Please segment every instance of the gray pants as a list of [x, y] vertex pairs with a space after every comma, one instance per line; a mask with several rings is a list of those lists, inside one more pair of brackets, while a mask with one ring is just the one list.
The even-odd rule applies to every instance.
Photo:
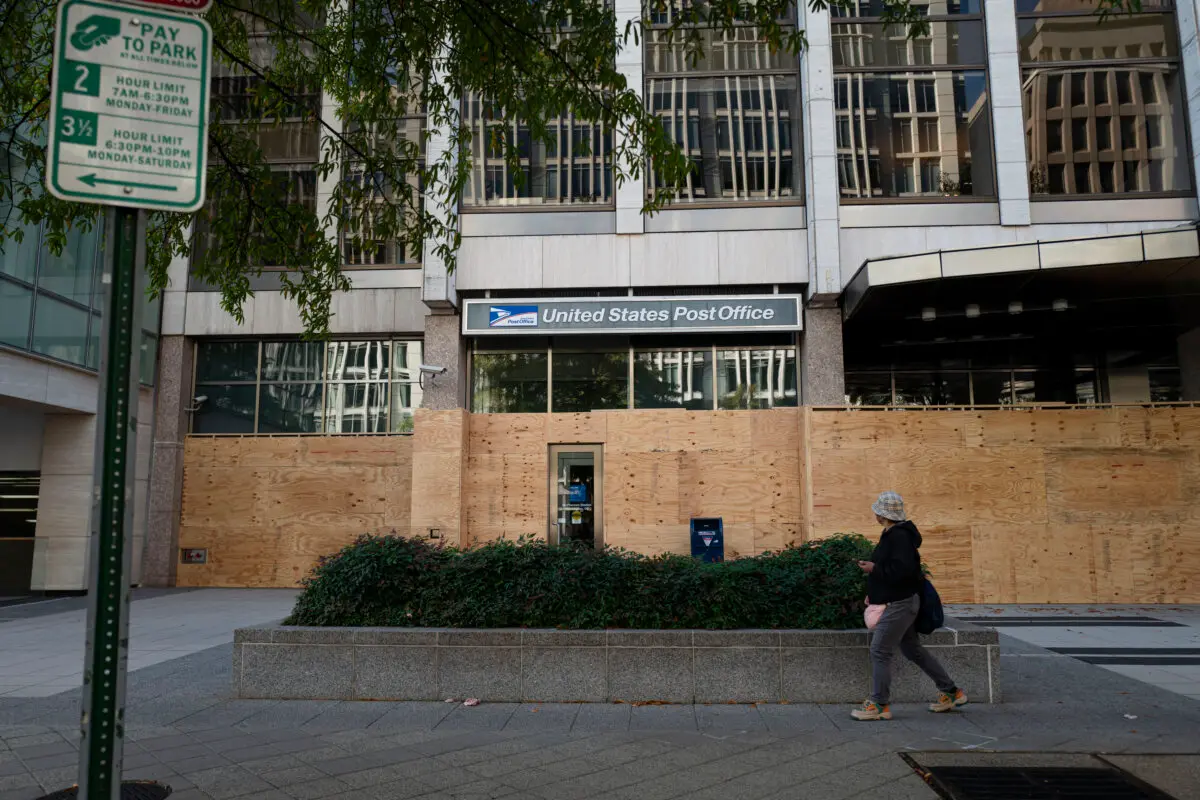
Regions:
[[945, 693], [952, 693], [956, 686], [940, 663], [921, 645], [915, 624], [920, 605], [920, 595], [914, 595], [908, 599], [888, 604], [874, 630], [870, 648], [872, 668], [872, 689], [870, 700], [882, 705], [890, 702], [892, 662], [897, 644], [905, 657], [914, 663], [934, 681], [938, 689]]

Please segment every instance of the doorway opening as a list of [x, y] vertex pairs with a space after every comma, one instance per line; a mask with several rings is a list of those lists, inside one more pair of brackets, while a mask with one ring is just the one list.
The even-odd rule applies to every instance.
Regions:
[[0, 599], [24, 596], [30, 592], [36, 527], [36, 519], [41, 475], [37, 472], [1, 472], [0, 477]]
[[579, 542], [594, 548], [603, 548], [603, 449], [601, 445], [551, 445], [549, 453], [549, 540], [552, 544], [572, 542]]

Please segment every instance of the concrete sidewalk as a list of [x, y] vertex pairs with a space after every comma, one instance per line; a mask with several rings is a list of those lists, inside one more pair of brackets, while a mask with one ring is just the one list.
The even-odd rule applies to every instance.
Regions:
[[955, 617], [979, 620], [974, 624], [987, 625], [990, 621], [996, 629], [1023, 642], [1046, 648], [1057, 655], [1079, 659], [1120, 674], [1200, 701], [1200, 606], [1088, 605], [1026, 606], [956, 605], [947, 607], [947, 613]]
[[[789, 705], [758, 706], [492, 705], [467, 708], [460, 704], [234, 700], [229, 698], [231, 647], [225, 643], [138, 669], [130, 675], [126, 776], [170, 783], [174, 800], [253, 800], [510, 798], [660, 800], [792, 799], [935, 800], [935, 794], [899, 755], [932, 752], [1167, 754], [1200, 752], [1200, 702], [1004, 635], [1001, 678], [1006, 702], [998, 706], [969, 705], [960, 713], [933, 716], [918, 705], [897, 705], [893, 722], [856, 723], [845, 706]], [[30, 800], [75, 782], [80, 694], [78, 689], [47, 697], [0, 697], [0, 798]], [[1196, 761], [1168, 755], [1150, 774], [1195, 776]], [[225, 608], [231, 627], [253, 597]], [[0, 622], [0, 643], [10, 624]]]
[[[297, 592], [289, 590], [209, 590], [139, 593], [131, 605], [129, 669], [133, 671], [231, 642], [235, 627], [278, 621], [290, 612]], [[82, 686], [87, 615], [85, 598], [66, 598], [4, 609], [8, 613], [0, 617], [0, 697], [47, 697]]]

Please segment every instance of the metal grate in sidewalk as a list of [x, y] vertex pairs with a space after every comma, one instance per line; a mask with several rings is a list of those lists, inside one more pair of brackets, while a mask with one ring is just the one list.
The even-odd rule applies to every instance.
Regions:
[[1103, 768], [942, 766], [928, 768], [933, 784], [947, 800], [1177, 800], [1164, 793], [1116, 770]]
[[[164, 800], [172, 793], [172, 789], [168, 786], [154, 782], [134, 781], [126, 781], [121, 784], [120, 800]], [[78, 796], [78, 787], [75, 786], [44, 796], [38, 800], [75, 800]]]

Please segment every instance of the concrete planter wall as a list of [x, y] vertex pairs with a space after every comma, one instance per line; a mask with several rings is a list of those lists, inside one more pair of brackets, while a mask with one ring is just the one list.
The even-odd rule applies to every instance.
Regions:
[[[680, 630], [651, 631], [471, 630], [383, 628], [310, 628], [271, 626], [236, 630], [234, 650], [234, 692], [239, 698], [382, 700], [436, 700], [471, 697], [490, 702], [616, 702], [662, 701], [675, 703], [786, 702], [846, 703], [862, 701], [869, 689], [868, 633], [864, 631], [726, 631]], [[997, 632], [957, 622], [924, 640], [974, 702], [999, 702]], [[928, 700], [936, 692], [931, 682], [897, 653], [893, 700], [897, 702]]]

